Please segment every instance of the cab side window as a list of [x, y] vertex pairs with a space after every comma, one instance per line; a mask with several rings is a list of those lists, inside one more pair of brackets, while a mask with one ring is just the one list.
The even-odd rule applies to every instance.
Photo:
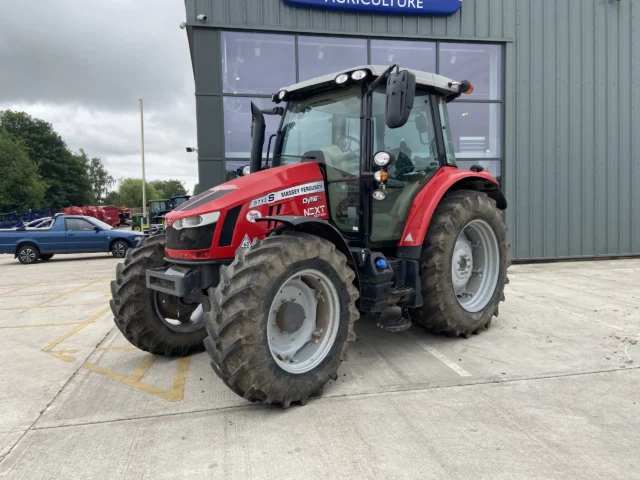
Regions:
[[85, 220], [81, 219], [65, 219], [66, 229], [68, 231], [93, 231], [94, 227], [92, 224]]

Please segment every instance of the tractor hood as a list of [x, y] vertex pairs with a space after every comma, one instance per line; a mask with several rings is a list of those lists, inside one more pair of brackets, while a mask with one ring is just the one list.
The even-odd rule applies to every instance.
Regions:
[[328, 210], [326, 206], [325, 185], [322, 173], [317, 163], [311, 162], [266, 169], [225, 183], [192, 198], [166, 216], [167, 256], [172, 259], [194, 261], [233, 259], [237, 248], [246, 248], [256, 239], [264, 238], [270, 229], [275, 228], [275, 222], [257, 220], [264, 217], [279, 215], [309, 216], [324, 219], [328, 219]]
[[[283, 192], [283, 190], [317, 182], [323, 182], [323, 176], [317, 164], [313, 162], [277, 167], [257, 172], [225, 183], [193, 197], [166, 216], [167, 226], [172, 226], [176, 220], [218, 212], [222, 215], [227, 210], [246, 203], [251, 203], [252, 207], [273, 203], [287, 196], [294, 196], [295, 192]], [[307, 190], [302, 190], [296, 194], [313, 193], [313, 185]], [[269, 194], [273, 195], [272, 199], [268, 198]]]

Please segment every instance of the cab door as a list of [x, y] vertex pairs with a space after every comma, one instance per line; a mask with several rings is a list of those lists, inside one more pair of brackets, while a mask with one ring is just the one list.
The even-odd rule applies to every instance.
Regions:
[[103, 231], [88, 221], [80, 218], [65, 218], [66, 233], [65, 240], [65, 251], [68, 253], [78, 253], [101, 252], [106, 251], [106, 238]]
[[373, 153], [383, 150], [392, 152], [397, 160], [388, 170], [387, 190], [389, 194], [385, 200], [375, 200], [370, 195], [367, 201], [371, 202], [371, 242], [382, 244], [396, 244], [401, 238], [407, 218], [415, 197], [437, 171], [440, 166], [434, 115], [438, 114], [434, 107], [436, 96], [426, 92], [417, 91], [412, 112], [407, 123], [402, 127], [395, 129], [388, 128], [385, 123], [386, 96], [383, 89], [373, 93], [372, 105], [373, 127]]

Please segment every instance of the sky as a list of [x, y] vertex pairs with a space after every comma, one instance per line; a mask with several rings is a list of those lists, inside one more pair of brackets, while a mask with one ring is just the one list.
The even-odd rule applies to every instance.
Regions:
[[113, 178], [142, 177], [139, 99], [144, 99], [146, 180], [178, 178], [190, 189], [197, 183], [197, 153], [186, 153], [185, 147], [197, 146], [194, 83], [186, 31], [178, 27], [186, 18], [184, 0], [0, 0], [0, 110], [10, 109], [23, 111], [51, 123], [72, 151], [83, 148], [88, 155], [100, 157]]

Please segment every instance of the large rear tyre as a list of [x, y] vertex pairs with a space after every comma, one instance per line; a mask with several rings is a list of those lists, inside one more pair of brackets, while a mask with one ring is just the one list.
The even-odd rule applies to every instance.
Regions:
[[508, 283], [507, 274], [508, 262], [507, 258], [508, 246], [504, 220], [494, 201], [484, 193], [473, 191], [462, 190], [453, 192], [444, 198], [435, 211], [423, 245], [420, 274], [424, 303], [422, 307], [411, 312], [412, 321], [438, 333], [468, 338], [472, 333], [477, 334], [483, 328], [489, 328], [493, 317], [499, 315], [499, 302], [504, 301], [504, 286]]
[[280, 236], [269, 237], [255, 243], [247, 250], [238, 249], [235, 261], [228, 267], [222, 267], [220, 285], [209, 290], [209, 304], [210, 310], [206, 311], [205, 322], [209, 337], [204, 341], [214, 371], [234, 392], [250, 401], [279, 404], [284, 408], [297, 401], [305, 404], [310, 397], [320, 395], [327, 381], [337, 378], [337, 370], [344, 357], [348, 342], [355, 340], [354, 323], [360, 316], [354, 305], [359, 295], [353, 284], [355, 274], [347, 265], [347, 258], [328, 241], [312, 235], [296, 232], [287, 232]]
[[204, 350], [203, 343], [206, 333], [203, 322], [203, 306], [192, 304], [184, 304], [180, 298], [154, 291], [146, 287], [146, 269], [163, 267], [166, 263], [163, 258], [166, 241], [165, 234], [144, 238], [136, 249], [128, 249], [124, 263], [117, 264], [116, 273], [116, 280], [111, 282], [112, 299], [110, 305], [115, 318], [115, 324], [130, 343], [140, 349], [157, 355], [172, 356], [185, 356]]

